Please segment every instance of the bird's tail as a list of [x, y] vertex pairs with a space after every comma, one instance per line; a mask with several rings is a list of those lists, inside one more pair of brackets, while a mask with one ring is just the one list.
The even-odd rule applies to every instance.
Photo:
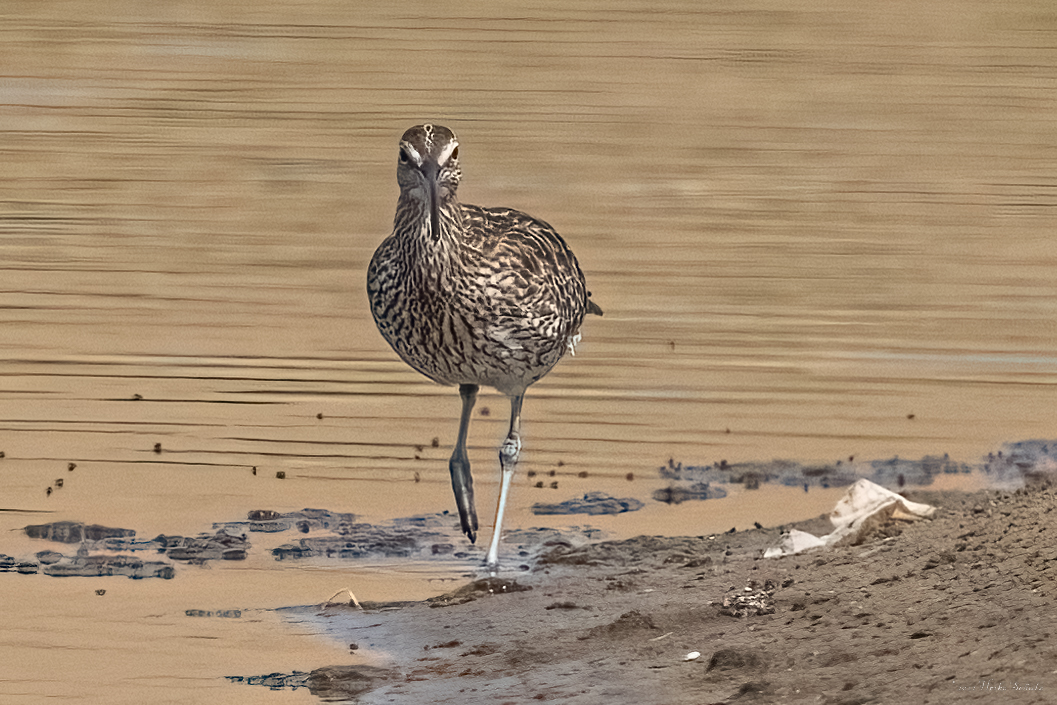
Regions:
[[590, 290], [587, 293], [586, 309], [586, 313], [600, 316], [604, 315], [602, 309], [595, 303], [590, 299], [591, 295]]

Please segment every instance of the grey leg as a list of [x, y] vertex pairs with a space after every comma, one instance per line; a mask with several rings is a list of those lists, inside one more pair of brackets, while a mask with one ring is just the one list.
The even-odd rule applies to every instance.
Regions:
[[471, 541], [475, 543], [478, 524], [474, 501], [472, 475], [466, 445], [469, 423], [479, 387], [471, 384], [464, 384], [459, 386], [462, 400], [462, 409], [457, 442], [449, 463], [452, 485], [463, 531]]
[[520, 428], [521, 411], [524, 392], [511, 396], [511, 413], [510, 430], [499, 452], [502, 476], [501, 488], [497, 506], [494, 531], [487, 556], [487, 566], [490, 574], [494, 576], [498, 570], [498, 553], [501, 536], [503, 518], [510, 488], [518, 460], [521, 447]]

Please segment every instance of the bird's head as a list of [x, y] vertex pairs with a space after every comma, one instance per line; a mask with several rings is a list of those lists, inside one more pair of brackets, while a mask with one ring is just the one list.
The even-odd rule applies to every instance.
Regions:
[[458, 142], [454, 133], [449, 129], [440, 125], [424, 124], [409, 128], [401, 137], [398, 161], [398, 180], [402, 197], [419, 202], [426, 207], [430, 217], [432, 235], [435, 241], [440, 235], [440, 212], [443, 205], [453, 200], [461, 175], [458, 159]]

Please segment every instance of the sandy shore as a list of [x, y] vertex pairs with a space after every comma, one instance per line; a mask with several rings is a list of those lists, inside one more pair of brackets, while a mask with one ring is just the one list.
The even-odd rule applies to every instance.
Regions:
[[[1011, 492], [912, 492], [910, 498], [939, 508], [932, 520], [890, 524], [857, 546], [767, 560], [761, 553], [780, 536], [777, 528], [684, 538], [642, 537], [575, 548], [561, 544], [550, 547], [530, 573], [512, 579], [481, 580], [440, 598], [413, 603], [368, 603], [364, 611], [334, 606], [281, 610], [287, 619], [351, 644], [352, 663], [293, 674], [273, 674], [267, 684], [305, 687], [323, 699], [364, 703], [522, 703], [549, 701], [568, 703], [875, 702], [1052, 702], [1057, 688], [1057, 648], [1052, 637], [1057, 627], [1057, 493], [1050, 487]], [[829, 530], [822, 517], [797, 526], [819, 534]]]

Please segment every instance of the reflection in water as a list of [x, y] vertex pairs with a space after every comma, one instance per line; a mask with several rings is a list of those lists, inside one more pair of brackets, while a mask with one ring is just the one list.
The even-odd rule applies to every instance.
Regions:
[[[14, 4], [0, 29], [10, 68], [0, 79], [0, 319], [0, 433], [3, 493], [10, 508], [57, 510], [54, 518], [115, 523], [142, 531], [194, 533], [258, 507], [283, 511], [312, 506], [391, 517], [449, 508], [443, 488], [459, 399], [404, 368], [373, 329], [362, 285], [366, 263], [391, 226], [395, 142], [404, 128], [428, 118], [449, 125], [467, 140], [464, 199], [543, 213], [576, 250], [605, 318], [593, 320], [579, 351], [534, 388], [527, 400], [523, 469], [556, 474], [557, 491], [520, 479], [513, 504], [554, 503], [599, 487], [627, 497], [670, 458], [692, 465], [786, 458], [824, 460], [941, 454], [969, 463], [1011, 439], [1054, 436], [1053, 390], [1057, 379], [1057, 252], [1051, 242], [1057, 204], [1054, 158], [1053, 21], [1029, 4], [958, 3], [957, 8], [815, 5], [797, 10], [765, 0], [732, 14], [692, 3], [605, 12], [580, 3], [481, 19], [473, 6], [363, 7], [325, 1], [307, 5], [217, 3], [201, 14], [122, 1], [87, 19], [72, 3]], [[494, 448], [507, 429], [500, 413], [475, 418], [471, 441], [483, 504], [494, 490]], [[683, 533], [690, 518], [656, 508], [640, 528]], [[50, 498], [43, 491], [72, 460], [79, 466]], [[735, 523], [768, 519], [743, 509]]]

